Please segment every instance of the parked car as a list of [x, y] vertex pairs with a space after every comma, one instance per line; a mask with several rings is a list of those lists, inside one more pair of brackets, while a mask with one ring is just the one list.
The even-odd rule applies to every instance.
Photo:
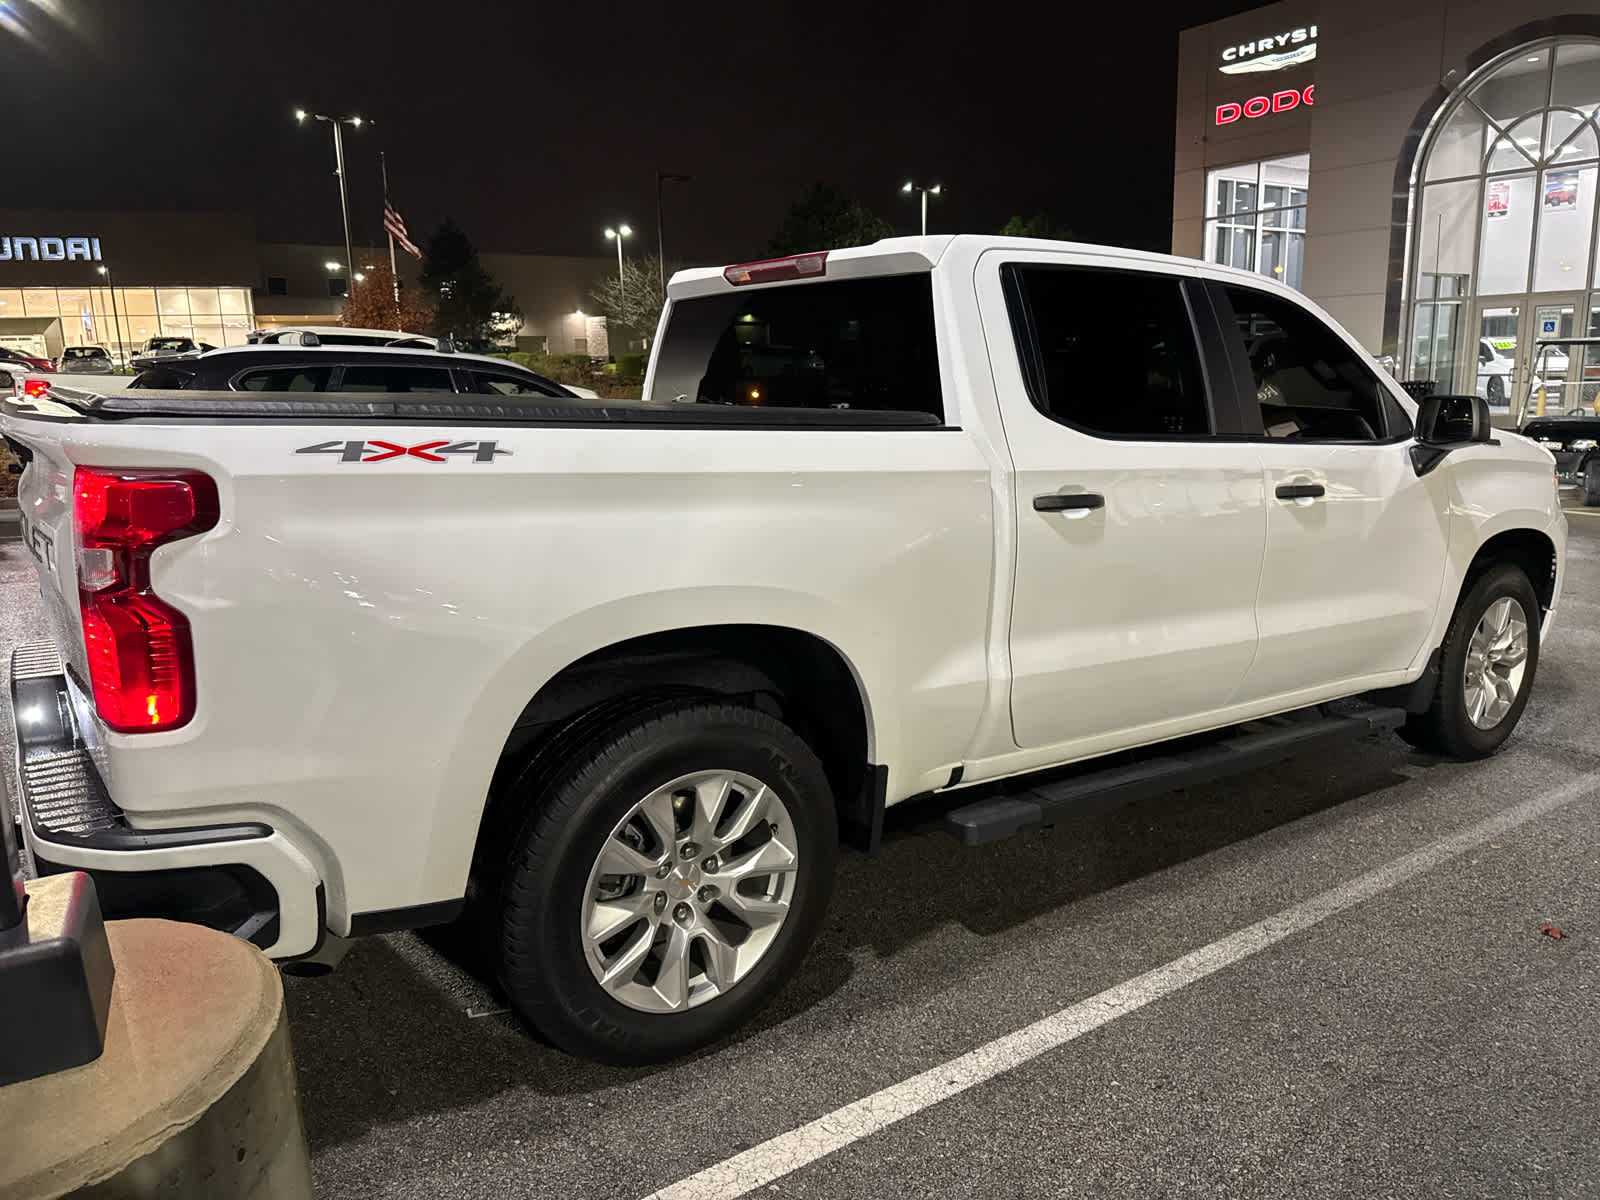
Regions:
[[1590, 408], [1576, 407], [1561, 415], [1534, 417], [1526, 421], [1518, 432], [1550, 451], [1555, 459], [1557, 476], [1561, 481], [1577, 487], [1586, 506], [1600, 507], [1600, 417]]
[[132, 362], [137, 363], [145, 359], [163, 356], [200, 354], [216, 348], [210, 345], [185, 336], [167, 335], [148, 338], [142, 348], [134, 353]]
[[[447, 352], [455, 349], [454, 345], [428, 335], [355, 327], [333, 326], [295, 326], [272, 329], [257, 329], [247, 335], [247, 341], [252, 344], [317, 346], [381, 346], [393, 349], [440, 349], [442, 344]], [[569, 392], [582, 398], [597, 399], [599, 395], [594, 390], [577, 385], [563, 384]]]
[[252, 330], [247, 336], [248, 344], [291, 345], [362, 345], [433, 349], [438, 349], [439, 339], [426, 335], [386, 330], [339, 326], [292, 326], [269, 329]]
[[[1473, 760], [1501, 747], [1526, 706], [1560, 592], [1567, 532], [1545, 448], [1492, 428], [1480, 397], [1409, 398], [1355, 339], [1300, 293], [1247, 272], [1130, 250], [986, 237], [906, 238], [674, 276], [642, 402], [507, 404], [478, 378], [512, 369], [475, 356], [349, 347], [254, 347], [177, 365], [244, 391], [140, 390], [0, 405], [0, 428], [26, 459], [20, 506], [46, 600], [48, 630], [13, 661], [24, 836], [42, 869], [86, 869], [112, 898], [125, 888], [235, 930], [281, 960], [330, 955], [326, 939], [462, 919], [482, 933], [514, 1010], [560, 1047], [609, 1062], [643, 1063], [689, 1052], [737, 1029], [793, 974], [825, 921], [840, 841], [871, 851], [890, 804], [978, 785], [944, 817], [963, 844], [982, 844], [1108, 804], [1391, 728], [1432, 751]], [[361, 403], [293, 387], [319, 371], [315, 385], [384, 385]], [[765, 347], [796, 347], [753, 397], [750, 379]], [[402, 372], [447, 373], [456, 395], [442, 405]], [[967, 887], [955, 866], [931, 887]]]
[[12, 363], [33, 371], [53, 372], [56, 368], [53, 360], [24, 354], [8, 347], [0, 346], [0, 363]]
[[64, 373], [81, 374], [112, 374], [115, 367], [107, 350], [100, 346], [70, 346], [65, 348], [55, 363], [56, 370]]
[[313, 393], [323, 392], [362, 393], [464, 392], [493, 395], [580, 398], [572, 390], [506, 360], [425, 349], [403, 349], [365, 345], [318, 346], [259, 344], [146, 360], [128, 385], [129, 389]]
[[[1487, 399], [1491, 406], [1499, 408], [1507, 407], [1512, 373], [1515, 368], [1515, 356], [1490, 338], [1484, 337], [1479, 340], [1475, 385], [1476, 394]], [[1558, 350], [1552, 349], [1535, 363], [1535, 368], [1541, 368], [1552, 380], [1564, 378], [1569, 362], [1568, 355]], [[1538, 378], [1529, 378], [1530, 397], [1538, 390]]]

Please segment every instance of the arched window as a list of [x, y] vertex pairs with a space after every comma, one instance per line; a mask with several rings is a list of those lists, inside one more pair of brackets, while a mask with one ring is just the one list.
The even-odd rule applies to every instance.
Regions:
[[1574, 356], [1536, 349], [1539, 338], [1600, 335], [1600, 271], [1596, 262], [1597, 183], [1600, 179], [1600, 38], [1575, 37], [1540, 40], [1506, 53], [1469, 78], [1446, 103], [1434, 121], [1413, 182], [1408, 368], [1412, 377], [1432, 379], [1444, 390], [1474, 390], [1496, 406], [1517, 412], [1538, 371], [1555, 391], [1579, 386], [1591, 364], [1600, 380], [1600, 346]]

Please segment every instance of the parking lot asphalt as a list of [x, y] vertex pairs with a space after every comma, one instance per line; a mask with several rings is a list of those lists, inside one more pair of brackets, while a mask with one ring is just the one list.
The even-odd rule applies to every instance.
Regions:
[[[576, 1062], [531, 1038], [440, 933], [359, 941], [331, 977], [285, 980], [306, 1123], [320, 1197], [638, 1197], [783, 1196], [1594, 1196], [1600, 1188], [1600, 669], [1600, 517], [1574, 517], [1558, 625], [1544, 646], [1532, 702], [1514, 739], [1491, 761], [1463, 765], [1421, 755], [1389, 736], [976, 850], [940, 833], [935, 808], [892, 813], [886, 844], [875, 857], [845, 856], [827, 928], [797, 978], [740, 1037], [685, 1061], [641, 1071]], [[36, 595], [18, 547], [0, 544], [0, 639], [28, 629]], [[1009, 1065], [995, 1043], [1042, 1020], [1058, 1033], [1087, 1010], [1083, 1029]]]

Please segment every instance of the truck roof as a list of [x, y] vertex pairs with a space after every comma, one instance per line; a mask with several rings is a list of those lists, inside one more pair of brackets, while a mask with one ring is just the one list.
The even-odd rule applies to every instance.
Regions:
[[[1210, 277], [1234, 281], [1264, 290], [1281, 290], [1305, 304], [1305, 295], [1261, 274], [1190, 258], [1109, 245], [995, 235], [959, 234], [886, 238], [867, 245], [812, 252], [719, 267], [694, 268], [675, 272], [668, 284], [668, 297], [675, 300], [730, 292], [737, 286], [762, 286], [827, 278], [848, 278], [931, 270], [954, 249], [973, 257], [989, 249], [1052, 250], [1122, 259], [1128, 262], [1203, 270]], [[824, 269], [793, 272], [784, 278], [754, 279], [736, 286], [726, 276], [734, 268], [784, 264], [825, 254]]]

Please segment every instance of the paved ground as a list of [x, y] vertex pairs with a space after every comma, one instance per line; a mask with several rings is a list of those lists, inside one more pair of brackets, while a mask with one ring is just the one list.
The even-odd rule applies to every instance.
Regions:
[[[1534, 700], [1515, 739], [1497, 759], [1471, 766], [1436, 761], [1389, 738], [981, 850], [964, 850], [938, 832], [935, 813], [901, 815], [878, 857], [846, 857], [828, 927], [797, 981], [735, 1042], [657, 1071], [626, 1071], [581, 1064], [533, 1041], [503, 1011], [493, 991], [421, 937], [404, 935], [359, 942], [333, 977], [287, 981], [304, 1108], [322, 1197], [640, 1197], [745, 1152], [726, 1187], [680, 1187], [672, 1196], [900, 1197], [1259, 1196], [1596, 1196], [1600, 1181], [1600, 688], [1600, 516], [1575, 516], [1560, 624], [1545, 648]], [[1216, 966], [1214, 943], [1289, 910], [1248, 937], [1265, 947], [1170, 991], [1171, 975], [1144, 1006], [1080, 1002], [1197, 950]], [[993, 1077], [989, 1043], [1061, 1010], [1097, 1012], [1083, 1034]], [[929, 1083], [910, 1084], [845, 1115], [835, 1111], [975, 1050], [982, 1082], [925, 1108]], [[0, 547], [0, 639], [25, 620], [28, 591], [15, 547]], [[851, 1133], [897, 1101], [915, 1112], [857, 1141]], [[810, 1162], [807, 1148], [833, 1132], [843, 1147]], [[763, 1146], [820, 1117], [818, 1130]], [[1504, 827], [1481, 835], [1474, 824], [1499, 817]]]

